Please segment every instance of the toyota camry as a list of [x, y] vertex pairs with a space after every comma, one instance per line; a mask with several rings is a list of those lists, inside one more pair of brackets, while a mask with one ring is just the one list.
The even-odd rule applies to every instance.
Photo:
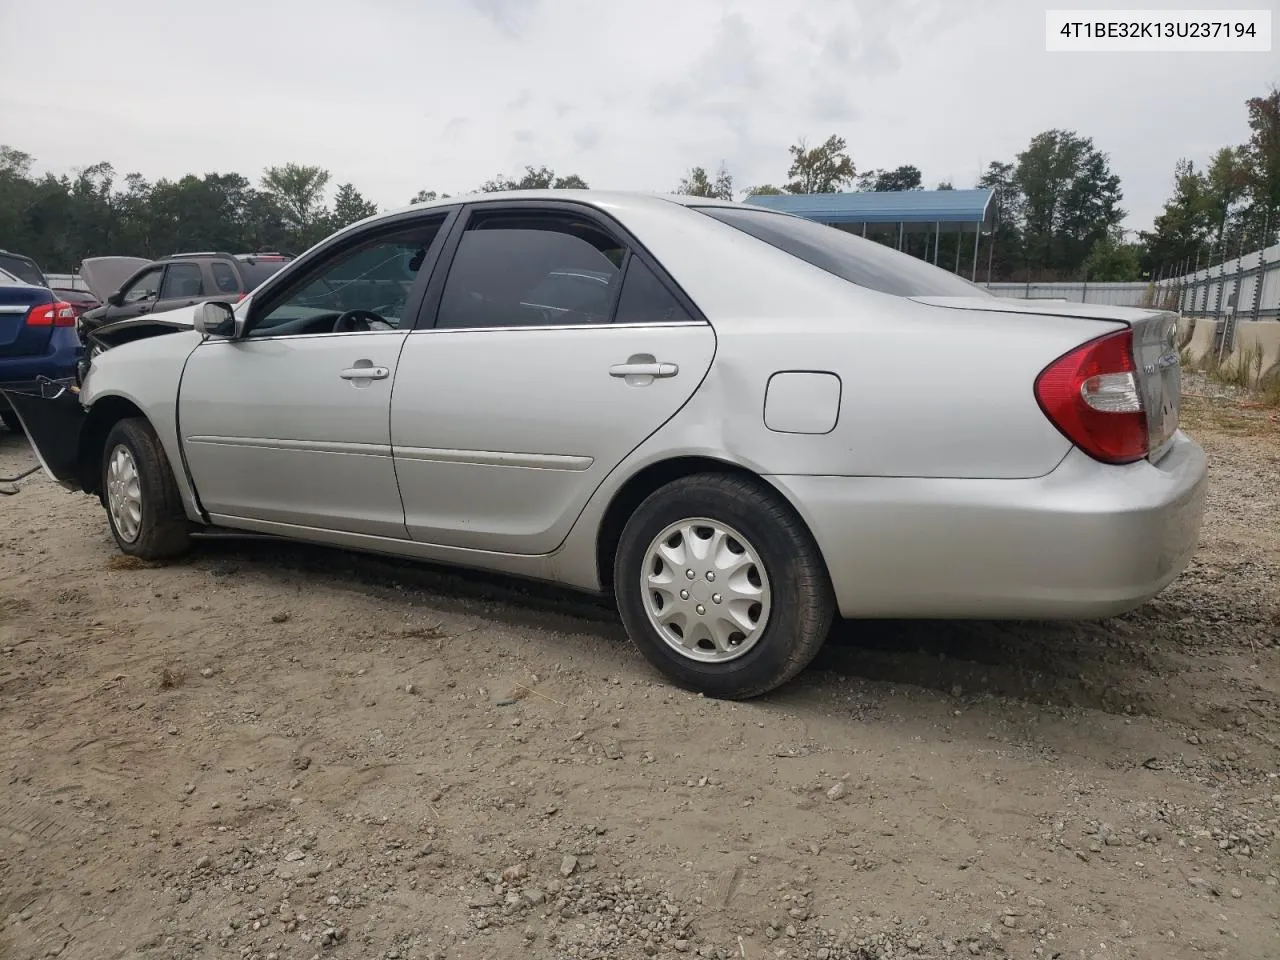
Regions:
[[1205, 454], [1178, 427], [1180, 380], [1173, 314], [1159, 310], [1002, 299], [942, 269], [836, 228], [760, 207], [697, 198], [586, 191], [534, 191], [455, 198], [374, 216], [326, 238], [238, 302], [212, 302], [100, 327], [75, 384], [9, 396], [48, 473], [62, 485], [99, 497], [120, 550], [148, 561], [177, 556], [199, 536], [266, 535], [494, 571], [612, 595], [635, 646], [673, 681], [721, 698], [750, 698], [788, 681], [813, 659], [835, 618], [1101, 618], [1134, 609], [1165, 588], [1184, 569], [1197, 543], [1206, 489]]

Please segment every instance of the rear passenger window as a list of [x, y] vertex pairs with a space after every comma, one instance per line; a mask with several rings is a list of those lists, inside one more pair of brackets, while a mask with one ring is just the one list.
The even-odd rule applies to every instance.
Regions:
[[638, 257], [633, 255], [628, 262], [616, 316], [615, 323], [650, 324], [689, 321], [690, 317], [673, 295], [662, 283], [650, 268]]
[[239, 281], [234, 271], [229, 264], [214, 260], [210, 265], [218, 293], [239, 293]]
[[169, 264], [166, 270], [160, 295], [161, 300], [189, 297], [198, 297], [203, 295], [203, 279], [200, 265], [193, 263], [175, 263]]
[[592, 223], [570, 215], [524, 214], [475, 214], [460, 242], [449, 270], [436, 321], [438, 328], [479, 328], [608, 324], [626, 248]]

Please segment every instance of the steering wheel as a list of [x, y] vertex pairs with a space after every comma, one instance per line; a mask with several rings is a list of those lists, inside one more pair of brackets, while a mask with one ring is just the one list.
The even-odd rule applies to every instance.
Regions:
[[336, 318], [331, 329], [333, 333], [348, 332], [367, 332], [373, 329], [372, 323], [376, 323], [381, 327], [387, 326], [382, 317], [372, 311], [364, 309], [352, 309], [344, 312]]

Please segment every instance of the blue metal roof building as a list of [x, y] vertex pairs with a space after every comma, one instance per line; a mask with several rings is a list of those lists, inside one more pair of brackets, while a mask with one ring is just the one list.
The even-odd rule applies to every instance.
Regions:
[[[859, 232], [866, 237], [868, 224], [876, 228], [897, 225], [898, 249], [902, 248], [904, 233], [933, 233], [933, 263], [937, 263], [940, 234], [974, 232], [972, 280], [976, 278], [979, 237], [994, 230], [995, 206], [993, 202], [994, 192], [989, 189], [950, 190], [762, 195], [747, 196], [746, 203], [793, 214], [851, 232]], [[959, 245], [957, 245], [956, 272], [959, 272]]]

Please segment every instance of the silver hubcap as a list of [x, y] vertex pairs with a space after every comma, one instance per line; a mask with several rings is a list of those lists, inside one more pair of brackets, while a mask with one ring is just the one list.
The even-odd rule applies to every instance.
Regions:
[[131, 543], [139, 536], [142, 516], [142, 501], [138, 470], [134, 459], [127, 446], [117, 445], [111, 453], [108, 463], [106, 483], [108, 509], [117, 533], [124, 541]]
[[640, 585], [650, 623], [669, 646], [681, 655], [700, 662], [726, 662], [744, 655], [757, 643], [767, 624], [771, 605], [771, 590], [767, 574], [757, 552], [740, 533], [720, 521], [700, 518], [681, 520], [665, 528], [648, 546]]

